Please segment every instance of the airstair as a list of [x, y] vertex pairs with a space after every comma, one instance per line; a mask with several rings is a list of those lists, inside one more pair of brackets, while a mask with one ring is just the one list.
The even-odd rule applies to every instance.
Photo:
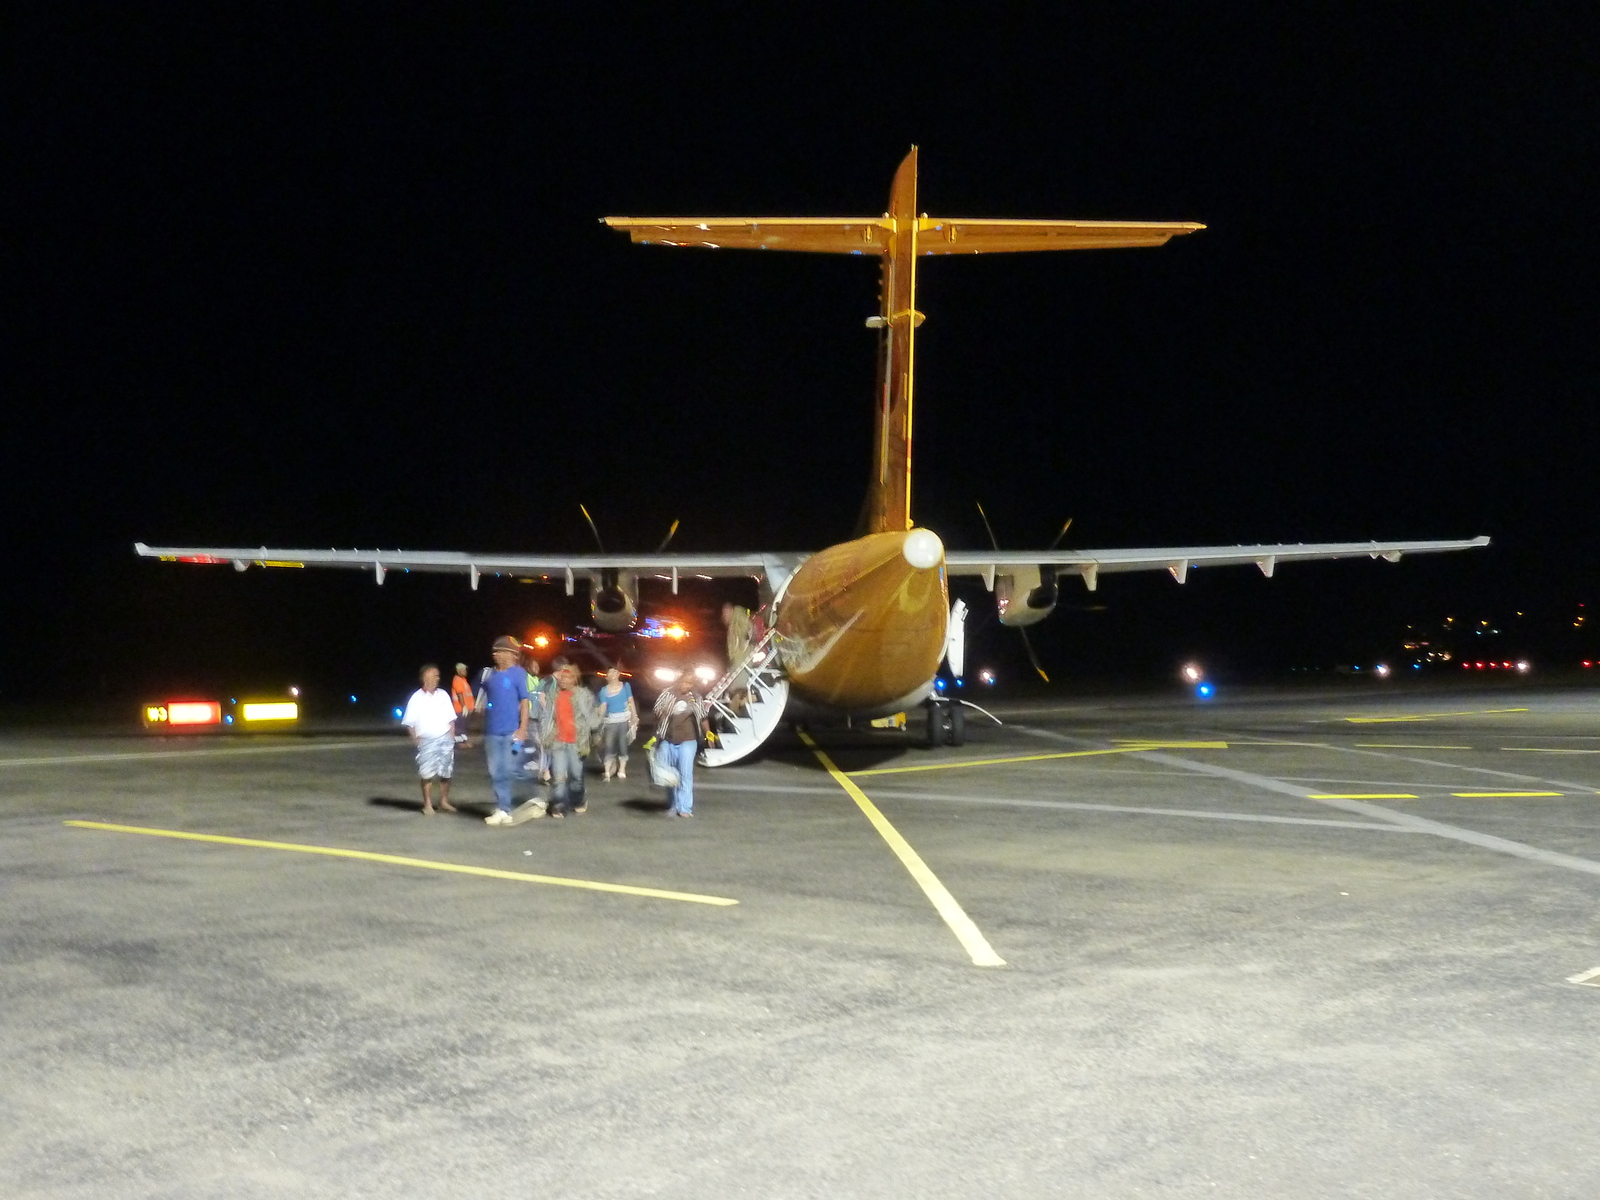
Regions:
[[747, 756], [767, 740], [781, 722], [788, 701], [789, 685], [776, 652], [776, 631], [769, 628], [745, 656], [732, 666], [711, 688], [707, 697], [708, 717], [718, 740], [701, 752], [700, 761], [707, 767], [725, 766]]

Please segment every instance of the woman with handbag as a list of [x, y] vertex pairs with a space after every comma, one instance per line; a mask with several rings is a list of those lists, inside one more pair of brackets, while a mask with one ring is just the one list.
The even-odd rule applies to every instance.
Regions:
[[625, 780], [630, 745], [637, 731], [639, 719], [630, 683], [622, 681], [620, 669], [613, 665], [606, 673], [606, 683], [601, 687], [598, 698], [603, 714], [601, 731], [604, 779], [608, 782], [614, 777]]
[[655, 705], [657, 747], [654, 754], [678, 775], [678, 782], [671, 790], [671, 803], [667, 816], [689, 817], [693, 815], [693, 772], [695, 760], [708, 728], [705, 701], [695, 690], [694, 676], [686, 671], [670, 689], [663, 690]]

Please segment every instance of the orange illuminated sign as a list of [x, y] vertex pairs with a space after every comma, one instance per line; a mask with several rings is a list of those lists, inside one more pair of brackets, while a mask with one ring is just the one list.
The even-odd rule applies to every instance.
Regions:
[[170, 702], [166, 705], [167, 711], [167, 724], [174, 726], [183, 725], [203, 725], [220, 724], [222, 720], [221, 706], [220, 702]]

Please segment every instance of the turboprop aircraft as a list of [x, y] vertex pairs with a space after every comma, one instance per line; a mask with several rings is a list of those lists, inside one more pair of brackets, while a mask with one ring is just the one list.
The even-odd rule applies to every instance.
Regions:
[[136, 543], [137, 553], [170, 561], [269, 567], [339, 567], [370, 570], [380, 585], [390, 570], [464, 573], [474, 590], [484, 575], [560, 579], [571, 596], [580, 577], [586, 579], [593, 621], [603, 630], [625, 630], [637, 619], [640, 577], [668, 580], [675, 594], [682, 577], [753, 577], [760, 586], [767, 631], [710, 691], [724, 726], [720, 743], [705, 754], [709, 766], [734, 761], [760, 745], [783, 718], [877, 717], [928, 704], [929, 742], [960, 742], [961, 709], [932, 695], [934, 678], [951, 642], [948, 575], [979, 576], [995, 596], [1001, 623], [1021, 627], [1044, 619], [1056, 605], [1062, 575], [1077, 575], [1091, 592], [1103, 573], [1166, 569], [1181, 585], [1192, 568], [1255, 564], [1269, 578], [1280, 563], [1367, 556], [1396, 562], [1404, 555], [1487, 546], [1489, 539], [1073, 550], [949, 551], [936, 532], [913, 523], [911, 482], [915, 341], [924, 316], [916, 307], [916, 263], [921, 256], [1159, 246], [1205, 227], [1189, 222], [935, 218], [917, 212], [917, 149], [913, 147], [894, 175], [887, 212], [875, 217], [606, 217], [603, 222], [641, 244], [872, 255], [881, 260], [880, 310], [866, 322], [880, 335], [871, 471], [857, 537], [811, 553], [501, 555], [456, 552], [160, 547]]

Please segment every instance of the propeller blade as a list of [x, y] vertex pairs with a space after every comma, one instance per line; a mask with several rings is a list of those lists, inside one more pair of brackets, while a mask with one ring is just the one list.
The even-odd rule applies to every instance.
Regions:
[[595, 538], [598, 547], [601, 553], [605, 553], [603, 542], [593, 519], [584, 505], [580, 502], [579, 509], [589, 526]]
[[680, 523], [679, 519], [674, 519], [665, 537], [656, 549], [655, 553], [659, 554], [664, 552], [676, 533]]
[[999, 550], [999, 545], [981, 502], [974, 501], [989, 537], [993, 549]]
[[1053, 550], [1058, 547], [1073, 522], [1073, 518], [1069, 517], [1064, 524], [1050, 545], [1049, 549]]
[[1049, 677], [1041, 665], [1025, 628], [1018, 626], [1017, 630], [1027, 651], [1030, 663], [1043, 681], [1049, 683]]

